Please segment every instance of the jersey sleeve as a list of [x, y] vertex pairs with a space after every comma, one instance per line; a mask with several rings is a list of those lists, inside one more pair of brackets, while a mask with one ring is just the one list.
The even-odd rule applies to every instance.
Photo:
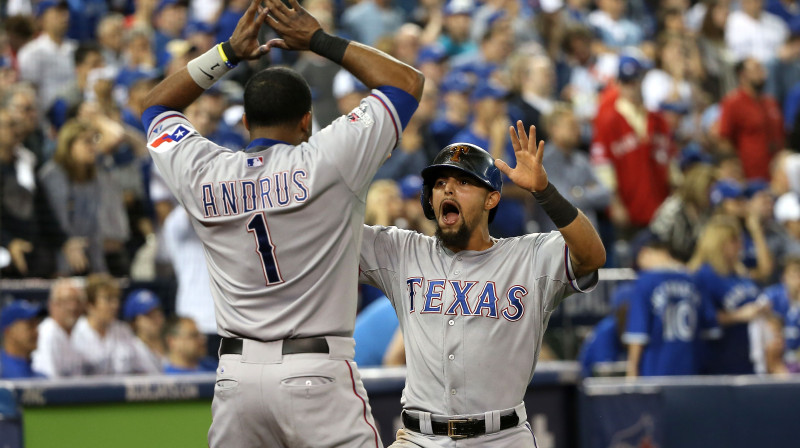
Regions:
[[346, 115], [338, 118], [330, 125], [311, 137], [309, 143], [320, 151], [327, 161], [337, 169], [350, 189], [358, 194], [364, 192], [379, 168], [399, 142], [404, 125], [416, 109], [416, 100], [405, 92], [398, 93], [396, 88], [383, 87], [372, 91], [370, 95], [362, 100], [359, 106]]
[[393, 250], [391, 246], [391, 231], [389, 227], [363, 225], [364, 229], [360, 254], [359, 273], [359, 282], [379, 288], [386, 293], [386, 287], [391, 275], [386, 275], [394, 272], [394, 261], [398, 255]]
[[162, 178], [169, 189], [182, 205], [186, 199], [181, 192], [188, 192], [194, 181], [198, 177], [207, 161], [221, 151], [229, 151], [216, 145], [200, 135], [189, 121], [181, 112], [160, 106], [152, 106], [145, 111], [142, 116], [143, 124], [146, 130], [147, 147]]
[[652, 292], [647, 286], [645, 280], [641, 278], [636, 281], [633, 294], [631, 295], [625, 331], [622, 337], [623, 342], [627, 344], [638, 344], [645, 345], [649, 342], [650, 334], [650, 296]]
[[549, 311], [555, 309], [563, 299], [575, 292], [588, 292], [594, 289], [598, 281], [598, 275], [597, 271], [576, 279], [569, 255], [569, 249], [560, 232], [554, 231], [547, 234], [541, 234], [537, 237], [534, 264], [534, 271], [538, 279], [545, 276], [548, 280], [545, 287], [545, 309]]

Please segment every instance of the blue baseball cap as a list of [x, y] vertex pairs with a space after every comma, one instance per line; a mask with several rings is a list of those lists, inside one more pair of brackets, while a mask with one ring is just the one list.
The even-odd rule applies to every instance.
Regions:
[[443, 79], [440, 86], [440, 91], [442, 94], [450, 92], [467, 93], [472, 89], [472, 83], [469, 77], [466, 73], [459, 71], [450, 71]]
[[505, 99], [509, 92], [504, 88], [500, 87], [489, 82], [480, 82], [472, 93], [470, 98], [473, 102], [482, 100], [487, 98], [498, 99]]
[[678, 157], [679, 167], [681, 171], [685, 171], [696, 164], [700, 163], [709, 165], [713, 165], [713, 158], [705, 152], [697, 145], [693, 143], [689, 143], [681, 152]]
[[188, 0], [160, 0], [154, 12], [156, 14], [161, 12], [165, 8], [171, 6], [179, 6], [188, 7]]
[[64, 0], [43, 0], [36, 4], [35, 12], [35, 16], [38, 18], [42, 16], [47, 10], [53, 7], [57, 7], [61, 8], [68, 9], [68, 3]]
[[475, 6], [472, 0], [449, 0], [445, 5], [442, 12], [446, 15], [455, 15], [459, 14], [472, 15], [475, 8]]
[[746, 187], [745, 185], [744, 193], [747, 198], [752, 198], [756, 194], [763, 191], [768, 191], [770, 186], [768, 182], [763, 179], [759, 178], [748, 181]]
[[4, 332], [7, 328], [19, 320], [26, 320], [38, 317], [42, 317], [46, 313], [41, 305], [23, 300], [14, 300], [5, 306], [0, 313], [0, 333]]
[[418, 53], [416, 63], [417, 66], [430, 62], [439, 63], [445, 59], [447, 55], [445, 50], [442, 45], [437, 44], [433, 44], [421, 48]]
[[405, 200], [419, 197], [422, 191], [423, 184], [423, 180], [421, 176], [412, 174], [413, 175], [408, 175], [401, 179], [399, 185], [401, 193], [402, 198]]
[[619, 82], [628, 82], [633, 81], [641, 77], [649, 69], [649, 65], [644, 62], [643, 61], [632, 56], [624, 55], [619, 57], [618, 78]]
[[745, 192], [743, 187], [738, 182], [730, 180], [721, 180], [712, 185], [710, 192], [710, 201], [712, 206], [715, 207], [722, 203], [725, 199], [741, 199], [745, 197]]
[[146, 314], [154, 309], [162, 307], [159, 299], [152, 291], [145, 289], [139, 289], [131, 292], [126, 298], [123, 308], [123, 319], [129, 321], [134, 319], [140, 315]]
[[188, 23], [184, 31], [186, 36], [189, 36], [195, 34], [215, 34], [215, 30], [213, 26], [205, 22], [197, 20], [193, 20]]

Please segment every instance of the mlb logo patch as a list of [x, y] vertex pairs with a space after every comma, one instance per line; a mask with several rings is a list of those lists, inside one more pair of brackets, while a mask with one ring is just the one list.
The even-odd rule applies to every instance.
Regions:
[[259, 167], [263, 166], [263, 157], [261, 156], [257, 157], [246, 158], [248, 159], [246, 161], [247, 167]]
[[176, 143], [180, 141], [184, 138], [191, 133], [185, 126], [179, 125], [174, 132], [170, 133], [165, 133], [154, 140], [150, 145], [154, 148], [160, 147], [159, 146], [164, 143]]

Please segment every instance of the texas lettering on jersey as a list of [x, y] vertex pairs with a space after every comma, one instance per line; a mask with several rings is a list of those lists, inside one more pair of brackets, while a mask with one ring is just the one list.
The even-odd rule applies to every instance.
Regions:
[[499, 290], [495, 282], [491, 281], [484, 282], [436, 279], [427, 280], [421, 277], [409, 277], [406, 281], [409, 300], [409, 313], [454, 315], [486, 317], [497, 319], [501, 316], [511, 322], [517, 322], [524, 314], [524, 306], [522, 298], [528, 294], [528, 289], [520, 285], [514, 285], [504, 290]]

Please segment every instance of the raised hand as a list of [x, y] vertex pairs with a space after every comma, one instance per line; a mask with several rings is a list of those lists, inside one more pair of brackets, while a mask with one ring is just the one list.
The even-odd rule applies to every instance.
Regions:
[[234, 52], [239, 59], [246, 60], [257, 59], [267, 53], [270, 48], [268, 44], [260, 45], [257, 39], [260, 27], [265, 22], [268, 15], [268, 10], [260, 6], [263, 0], [253, 0], [239, 21], [230, 39], [230, 43]]
[[308, 50], [311, 38], [316, 31], [321, 28], [320, 22], [295, 0], [288, 0], [290, 8], [280, 0], [265, 0], [268, 14], [265, 22], [277, 32], [281, 39], [272, 39], [267, 44], [268, 48], [276, 47], [288, 50]]
[[540, 141], [537, 148], [535, 126], [530, 126], [529, 136], [525, 131], [522, 121], [517, 122], [517, 130], [512, 126], [508, 126], [516, 161], [516, 167], [512, 168], [501, 159], [495, 159], [495, 166], [499, 169], [517, 185], [531, 192], [543, 191], [548, 186], [548, 178], [542, 163], [544, 151], [544, 141]]

